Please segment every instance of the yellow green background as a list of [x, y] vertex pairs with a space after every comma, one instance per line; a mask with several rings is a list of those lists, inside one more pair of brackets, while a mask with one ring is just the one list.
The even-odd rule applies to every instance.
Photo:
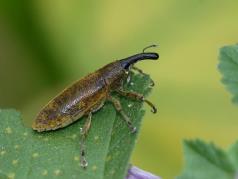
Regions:
[[201, 138], [226, 148], [237, 139], [238, 119], [238, 107], [232, 104], [230, 95], [220, 81], [221, 77], [217, 69], [219, 48], [225, 45], [237, 43], [238, 25], [238, 0], [183, 0], [179, 1], [151, 0], [122, 0], [118, 1], [110, 0], [93, 1], [79, 0], [52, 0], [48, 1], [32, 0], [15, 1], [0, 1], [0, 108], [16, 108], [21, 111], [28, 125], [41, 106], [68, 84], [81, 77], [114, 60], [123, 58], [142, 51], [145, 46], [152, 44], [159, 44], [159, 48], [152, 49], [160, 54], [160, 61], [141, 61], [137, 66], [149, 73], [154, 80], [156, 85], [149, 98], [158, 106], [159, 112], [155, 115], [151, 114], [149, 109], [145, 105], [146, 113], [140, 135], [132, 157], [132, 163], [142, 168], [165, 178], [172, 178], [180, 174], [183, 164], [182, 139]]

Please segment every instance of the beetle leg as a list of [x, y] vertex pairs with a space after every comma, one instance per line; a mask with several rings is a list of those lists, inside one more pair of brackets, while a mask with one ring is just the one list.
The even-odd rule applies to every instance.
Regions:
[[80, 132], [81, 137], [80, 144], [80, 163], [83, 168], [86, 168], [88, 164], [85, 158], [86, 151], [85, 148], [85, 142], [88, 132], [90, 128], [91, 124], [92, 113], [90, 112], [88, 115], [88, 117], [81, 131]]
[[131, 79], [131, 74], [129, 73], [126, 80], [127, 83], [130, 83]]
[[143, 95], [138, 93], [126, 91], [121, 90], [117, 90], [118, 93], [123, 96], [131, 98], [137, 100], [145, 102], [153, 109], [151, 110], [154, 114], [155, 113], [157, 112], [157, 108], [153, 105], [153, 103], [146, 99], [145, 98]]
[[[134, 66], [132, 66], [132, 69], [138, 72], [143, 75], [147, 75], [139, 68]], [[154, 82], [151, 78], [151, 84], [149, 85], [153, 86], [156, 84]]]
[[109, 95], [108, 100], [112, 102], [116, 110], [121, 114], [127, 125], [131, 131], [131, 133], [135, 133], [136, 131], [136, 127], [133, 126], [131, 121], [130, 119], [125, 113], [122, 109], [122, 107], [119, 100], [111, 96], [110, 97]]
[[138, 72], [143, 75], [147, 75], [139, 68], [134, 66], [132, 66], [132, 69]]

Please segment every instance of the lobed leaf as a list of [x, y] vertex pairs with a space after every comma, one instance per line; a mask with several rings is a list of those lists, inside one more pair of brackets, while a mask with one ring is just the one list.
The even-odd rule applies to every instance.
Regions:
[[193, 141], [185, 141], [184, 144], [185, 163], [185, 167], [181, 176], [177, 177], [177, 179], [214, 179], [234, 179], [235, 173], [235, 169], [227, 153], [218, 148], [213, 144], [212, 143], [208, 144], [205, 143], [199, 140], [195, 140]]
[[218, 68], [222, 74], [223, 76], [222, 81], [226, 86], [229, 91], [233, 94], [233, 102], [238, 103], [238, 45], [231, 45], [229, 46], [225, 46], [220, 49], [220, 53], [219, 57], [220, 63], [219, 62]]
[[[87, 151], [86, 155], [89, 163], [88, 169], [84, 170], [80, 167], [79, 144], [79, 132], [85, 120], [83, 119], [65, 128], [55, 131], [50, 132], [38, 133], [29, 128], [25, 127], [22, 123], [20, 113], [14, 110], [0, 110], [0, 177], [22, 179], [45, 178], [72, 178], [92, 179], [113, 178], [118, 179], [124, 178], [127, 172], [129, 159], [137, 138], [137, 134], [131, 134], [125, 123], [116, 112], [112, 104], [106, 103], [103, 108], [93, 115], [92, 122], [92, 126], [89, 132], [86, 143]], [[141, 108], [143, 103], [123, 98], [121, 98], [123, 108], [132, 120], [134, 125], [139, 129], [144, 112]], [[134, 85], [128, 86], [128, 90], [131, 90], [146, 94], [150, 91], [149, 85], [150, 81], [149, 76], [134, 75], [132, 79]]]

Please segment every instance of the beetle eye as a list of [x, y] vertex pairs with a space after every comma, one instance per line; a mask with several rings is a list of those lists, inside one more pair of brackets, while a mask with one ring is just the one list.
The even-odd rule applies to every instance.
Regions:
[[122, 66], [125, 70], [129, 70], [130, 68], [130, 64], [126, 62], [122, 62], [121, 64]]

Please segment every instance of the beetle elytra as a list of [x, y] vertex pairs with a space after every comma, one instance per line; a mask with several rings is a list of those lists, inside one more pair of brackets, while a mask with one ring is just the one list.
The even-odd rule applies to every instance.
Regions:
[[127, 82], [130, 76], [129, 72], [133, 69], [144, 75], [143, 71], [135, 67], [134, 64], [139, 61], [148, 59], [151, 60], [156, 60], [160, 57], [158, 53], [146, 52], [144, 51], [148, 48], [156, 46], [152, 45], [145, 48], [142, 53], [137, 54], [124, 59], [118, 60], [108, 64], [96, 71], [80, 79], [64, 90], [47, 104], [38, 114], [31, 127], [38, 132], [54, 130], [65, 127], [84, 116], [88, 116], [80, 134], [81, 138], [80, 143], [80, 161], [83, 168], [87, 168], [87, 162], [85, 156], [85, 143], [86, 137], [89, 131], [92, 117], [92, 114], [98, 110], [104, 105], [105, 101], [110, 101], [121, 115], [132, 133], [136, 132], [136, 127], [133, 126], [131, 121], [122, 108], [119, 100], [111, 95], [111, 92], [118, 92], [120, 95], [144, 102], [152, 107], [152, 112], [156, 113], [157, 110], [151, 102], [144, 98], [144, 96], [135, 92], [131, 92], [123, 90], [123, 83]]

